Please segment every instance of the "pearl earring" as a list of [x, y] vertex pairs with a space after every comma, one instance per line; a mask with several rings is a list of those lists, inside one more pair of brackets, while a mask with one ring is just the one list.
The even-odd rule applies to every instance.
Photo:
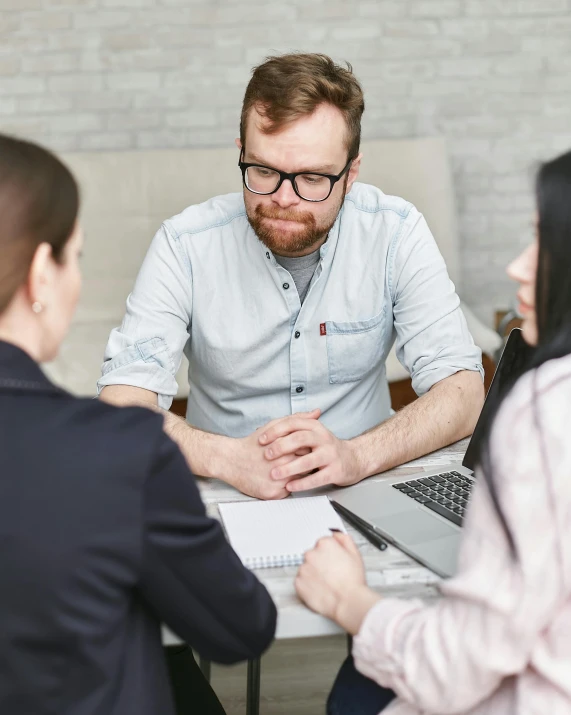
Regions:
[[41, 303], [37, 301], [35, 301], [32, 305], [32, 309], [34, 313], [39, 314], [43, 309], [43, 307]]

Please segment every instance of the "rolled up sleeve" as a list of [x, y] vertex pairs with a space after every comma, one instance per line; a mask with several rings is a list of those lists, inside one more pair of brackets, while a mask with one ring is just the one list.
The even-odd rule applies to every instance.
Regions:
[[392, 295], [397, 358], [411, 375], [413, 388], [418, 395], [424, 394], [436, 383], [460, 371], [466, 370], [479, 371], [483, 379], [482, 357], [481, 350], [475, 345], [460, 306], [460, 300], [450, 279], [442, 256], [423, 216], [413, 207], [402, 221], [390, 247], [389, 260], [389, 287]]
[[98, 394], [106, 385], [126, 385], [143, 388], [157, 393], [159, 406], [168, 410], [177, 391], [176, 373], [180, 365], [184, 348], [189, 336], [192, 311], [192, 275], [191, 268], [178, 239], [170, 234], [164, 223], [155, 236], [140, 270], [133, 290], [127, 299], [125, 316], [120, 327], [112, 330], [105, 352], [102, 375], [98, 383]]

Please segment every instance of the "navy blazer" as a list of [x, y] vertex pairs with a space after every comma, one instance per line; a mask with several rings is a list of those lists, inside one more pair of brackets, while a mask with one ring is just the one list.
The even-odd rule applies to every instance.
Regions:
[[27, 353], [0, 340], [0, 714], [7, 715], [168, 715], [174, 712], [161, 643], [160, 625], [162, 621], [202, 655], [217, 662], [230, 663], [258, 656], [269, 646], [275, 632], [276, 609], [266, 589], [242, 564], [226, 540], [218, 522], [207, 517], [195, 481], [178, 447], [163, 433], [161, 416], [143, 408], [117, 408], [96, 400], [78, 399], [52, 385]]

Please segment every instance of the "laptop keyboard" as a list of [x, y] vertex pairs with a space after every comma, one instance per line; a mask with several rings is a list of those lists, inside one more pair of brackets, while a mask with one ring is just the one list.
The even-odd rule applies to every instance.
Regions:
[[391, 485], [397, 490], [461, 527], [474, 481], [456, 471], [451, 471], [399, 483]]

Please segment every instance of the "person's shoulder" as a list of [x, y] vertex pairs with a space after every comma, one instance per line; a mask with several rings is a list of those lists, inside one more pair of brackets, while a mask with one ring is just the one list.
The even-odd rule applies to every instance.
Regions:
[[176, 240], [183, 237], [200, 235], [213, 229], [221, 228], [230, 224], [234, 221], [245, 217], [246, 213], [242, 193], [232, 193], [214, 197], [204, 202], [191, 205], [175, 216], [165, 221], [163, 225], [172, 238]]
[[163, 416], [147, 408], [134, 406], [120, 407], [109, 404], [99, 399], [77, 398], [71, 397], [65, 401], [65, 406], [60, 415], [60, 423], [65, 426], [67, 438], [81, 448], [84, 456], [102, 454], [120, 456], [126, 454], [136, 446], [136, 453], [145, 459], [151, 458], [159, 443], [163, 430]]
[[387, 214], [392, 214], [399, 219], [406, 219], [411, 213], [418, 212], [413, 204], [405, 199], [397, 196], [386, 194], [376, 187], [372, 185], [359, 182], [355, 182], [347, 195], [345, 200], [353, 207], [356, 212], [364, 214], [377, 214], [380, 218]]
[[538, 367], [525, 373], [516, 383], [502, 405], [498, 413], [496, 434], [510, 435], [512, 443], [530, 440], [541, 431], [548, 432], [553, 436], [560, 434], [567, 439], [567, 419], [571, 402], [571, 354], [563, 357], [547, 361]]
[[510, 406], [510, 410], [516, 412], [531, 405], [532, 403], [543, 402], [547, 399], [554, 399], [561, 394], [567, 397], [571, 392], [571, 354], [562, 357], [546, 361], [537, 368], [527, 371], [515, 384], [506, 403]]
[[557, 509], [569, 509], [571, 493], [568, 487], [569, 471], [571, 467], [571, 443], [569, 439], [567, 418], [571, 401], [571, 355], [545, 363], [525, 373], [518, 381], [503, 402], [493, 423], [490, 439], [489, 454], [495, 483], [506, 512], [511, 513], [518, 505], [535, 503], [538, 507], [552, 509], [551, 496], [553, 488], [557, 496]]

